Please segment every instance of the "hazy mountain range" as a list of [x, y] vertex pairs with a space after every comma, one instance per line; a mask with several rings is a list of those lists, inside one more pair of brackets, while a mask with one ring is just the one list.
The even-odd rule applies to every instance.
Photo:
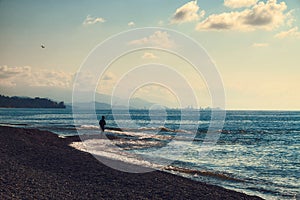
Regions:
[[[128, 103], [128, 100], [117, 97], [114, 97], [113, 100], [113, 107], [119, 109], [125, 109], [129, 107], [129, 108], [138, 109], [149, 109], [154, 103], [138, 98], [131, 98]], [[109, 109], [112, 107], [111, 96], [109, 95], [102, 94], [96, 93], [95, 96], [95, 101], [86, 101], [83, 99], [80, 101], [75, 103], [76, 106], [78, 106], [83, 109], [89, 106], [90, 103], [95, 103], [95, 108], [98, 109]], [[70, 103], [66, 103], [68, 107], [72, 105], [71, 101]]]

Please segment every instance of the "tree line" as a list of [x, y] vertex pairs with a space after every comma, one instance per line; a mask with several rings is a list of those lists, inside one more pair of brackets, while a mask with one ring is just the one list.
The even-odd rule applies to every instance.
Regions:
[[10, 97], [2, 95], [0, 95], [0, 107], [9, 108], [66, 108], [64, 102], [58, 102], [60, 103], [51, 100], [47, 98], [43, 98], [37, 97], [33, 98], [25, 97], [18, 97], [16, 96]]

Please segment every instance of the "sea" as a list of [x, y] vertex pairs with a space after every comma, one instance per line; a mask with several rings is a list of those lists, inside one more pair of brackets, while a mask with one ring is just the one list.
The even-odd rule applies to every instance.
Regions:
[[[165, 110], [165, 119], [159, 119], [160, 112], [146, 110], [97, 110], [93, 113], [82, 111], [82, 119], [77, 120], [75, 124], [71, 109], [30, 109], [2, 108], [0, 112], [0, 125], [16, 127], [34, 128], [50, 131], [57, 134], [61, 137], [65, 137], [78, 134], [85, 135], [105, 134], [116, 138], [112, 144], [98, 150], [94, 147], [92, 153], [127, 162], [140, 165], [146, 165], [181, 176], [253, 195], [259, 196], [265, 199], [300, 199], [300, 111], [227, 111], [224, 126], [220, 130], [215, 142], [206, 149], [207, 154], [198, 154], [203, 150], [203, 146], [211, 120], [211, 110], [194, 110], [184, 111], [185, 115], [192, 115], [183, 118], [181, 110], [175, 109]], [[102, 115], [106, 117], [107, 128], [103, 134], [99, 128], [98, 121]], [[167, 166], [157, 165], [156, 160], [169, 160]], [[95, 141], [89, 141], [89, 145], [106, 145], [95, 138]], [[84, 146], [74, 143], [72, 147], [85, 151]], [[113, 151], [111, 146], [116, 146], [122, 151]], [[159, 150], [168, 145], [168, 152]], [[141, 160], [140, 154], [149, 160]], [[97, 116], [97, 119], [92, 119], [88, 116]], [[188, 129], [196, 126], [196, 131]], [[175, 137], [179, 134], [180, 138]], [[196, 118], [192, 116], [200, 116]]]

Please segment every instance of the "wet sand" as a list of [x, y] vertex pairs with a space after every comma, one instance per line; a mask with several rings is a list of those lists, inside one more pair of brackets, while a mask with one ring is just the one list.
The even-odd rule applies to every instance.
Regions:
[[96, 159], [91, 154], [77, 150], [69, 146], [70, 143], [81, 140], [76, 136], [64, 138], [59, 138], [57, 135], [47, 131], [42, 131], [35, 129], [29, 129], [5, 127], [0, 127], [0, 199], [221, 199], [241, 199], [248, 200], [261, 198], [244, 194], [219, 187], [181, 177], [164, 172], [157, 171], [140, 174], [127, 173], [115, 170], [103, 164]]

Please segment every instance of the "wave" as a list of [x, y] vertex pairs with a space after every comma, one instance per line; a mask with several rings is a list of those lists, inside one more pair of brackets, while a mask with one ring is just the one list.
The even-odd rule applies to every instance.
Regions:
[[28, 126], [28, 124], [24, 123], [0, 123], [0, 125], [9, 126]]
[[[110, 130], [114, 131], [125, 132], [129, 131], [132, 132], [139, 132], [143, 131], [148, 132], [167, 132], [174, 133], [178, 132], [187, 133], [192, 133], [191, 131], [176, 129], [172, 129], [162, 126], [158, 126], [160, 127], [145, 127], [133, 128], [129, 128], [121, 127], [123, 128], [115, 127], [106, 127], [106, 130]], [[99, 126], [91, 125], [81, 125], [78, 127], [76, 128], [83, 129], [99, 129]]]
[[[114, 127], [106, 127], [106, 132], [113, 132], [115, 133], [120, 132], [124, 133], [129, 132], [132, 134], [136, 133], [165, 134], [174, 135], [174, 136], [178, 133], [188, 134], [192, 135], [196, 133], [191, 130], [176, 129], [172, 129], [164, 126], [160, 126], [156, 127], [140, 127], [136, 128]], [[238, 134], [247, 135], [252, 134], [250, 135], [261, 134], [259, 135], [268, 134], [277, 134], [296, 133], [296, 134], [300, 132], [300, 129], [286, 129], [281, 131], [277, 130], [273, 130], [248, 129], [224, 128], [224, 129], [220, 130], [216, 130], [217, 133], [224, 135], [233, 135]], [[57, 124], [55, 121], [51, 127], [48, 123], [43, 126], [36, 127], [39, 128], [43, 128], [51, 130], [70, 131], [82, 130], [85, 131], [93, 130], [97, 131], [100, 129], [98, 125], [85, 124], [77, 126], [72, 124]], [[1, 123], [1, 125], [12, 126], [16, 126], [27, 127], [32, 126], [31, 124], [21, 123]], [[199, 138], [207, 134], [208, 128], [199, 127], [196, 134]]]
[[[146, 157], [140, 157], [140, 156], [129, 151], [124, 151], [117, 147], [110, 141], [104, 139], [98, 138], [100, 139], [87, 139], [82, 142], [74, 142], [70, 144], [70, 146], [79, 150], [83, 151], [99, 156], [105, 157], [110, 159], [115, 160], [121, 161], [126, 163], [138, 165], [144, 167], [148, 167], [159, 170], [173, 173], [182, 174], [186, 174], [191, 175], [194, 177], [198, 177], [203, 176], [218, 179], [229, 181], [244, 182], [246, 181], [224, 173], [202, 170], [186, 168], [175, 166], [169, 165], [167, 166], [143, 159]], [[125, 143], [127, 146], [129, 142], [135, 146], [139, 145], [144, 146], [146, 141], [140, 141], [138, 142], [134, 141], [130, 141]], [[123, 145], [124, 140], [118, 143], [119, 145]], [[151, 142], [154, 143], [156, 142]]]
[[[113, 140], [116, 144], [124, 149], [128, 150], [148, 148], [155, 147], [163, 147], [169, 142], [173, 140], [186, 142], [197, 141], [202, 142], [203, 138], [192, 137], [192, 134], [186, 131], [178, 130], [172, 130], [168, 128], [164, 127], [152, 127], [130, 128], [125, 128], [107, 127], [105, 131], [105, 135], [107, 139]], [[80, 125], [80, 129], [88, 131], [91, 130], [97, 130], [96, 132], [94, 131], [87, 132], [83, 135], [79, 136], [85, 138], [84, 135], [88, 135], [92, 138], [98, 138], [98, 133], [99, 127], [92, 125]], [[153, 130], [162, 130], [165, 132], [158, 132]], [[185, 133], [180, 135], [177, 135], [178, 132]]]
[[183, 173], [192, 175], [197, 176], [206, 176], [215, 178], [219, 179], [233, 181], [244, 182], [246, 181], [223, 173], [208, 171], [193, 169], [185, 168], [174, 166], [167, 166], [162, 169], [165, 170], [170, 171]]
[[168, 142], [165, 142], [169, 140], [173, 137], [169, 136], [142, 133], [126, 132], [110, 131], [103, 134], [90, 134], [80, 135], [81, 140], [85, 143], [88, 139], [89, 141], [102, 139], [105, 140], [109, 139], [108, 142], [119, 147], [124, 150], [132, 150], [143, 149], [147, 149], [155, 147], [163, 147]]
[[106, 140], [100, 139], [89, 139], [82, 142], [74, 142], [70, 144], [70, 146], [81, 151], [87, 152], [91, 154], [108, 158], [112, 160], [115, 160], [124, 162], [130, 164], [138, 165], [144, 167], [149, 167], [154, 169], [158, 169], [162, 167], [154, 163], [144, 160], [140, 158], [135, 154], [125, 151], [123, 151], [111, 144], [111, 142]]
[[191, 133], [190, 131], [177, 129], [172, 129], [162, 126], [158, 126], [160, 127], [147, 127], [131, 128], [124, 128], [108, 127], [105, 129], [110, 130], [125, 132], [123, 131], [139, 132], [144, 131], [149, 132], [147, 131], [156, 132], [168, 132], [173, 133], [180, 132], [187, 133]]
[[100, 129], [99, 126], [91, 125], [81, 125], [81, 126], [77, 128], [81, 129]]

